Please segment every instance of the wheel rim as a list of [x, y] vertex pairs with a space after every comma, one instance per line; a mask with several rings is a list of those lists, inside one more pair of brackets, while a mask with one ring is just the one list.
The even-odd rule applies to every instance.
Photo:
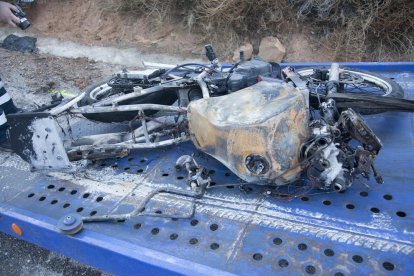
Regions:
[[[347, 75], [348, 77], [347, 81], [340, 82], [344, 89], [344, 93], [354, 93], [375, 95], [384, 96], [389, 96], [392, 92], [392, 88], [391, 84], [381, 78], [371, 74], [357, 71], [353, 71], [352, 69], [340, 69], [340, 74]], [[302, 70], [297, 70], [297, 73], [310, 82], [308, 86], [311, 92], [318, 93], [319, 91], [323, 91], [323, 87], [326, 82], [322, 80], [318, 80], [312, 77], [314, 73], [314, 68]], [[353, 81], [352, 82], [352, 77], [355, 77]], [[361, 83], [361, 77], [363, 80]]]

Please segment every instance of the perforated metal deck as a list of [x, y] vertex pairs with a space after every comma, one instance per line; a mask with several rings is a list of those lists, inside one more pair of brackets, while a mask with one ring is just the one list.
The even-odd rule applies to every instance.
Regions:
[[[2, 153], [0, 173], [0, 230], [13, 235], [10, 225], [15, 222], [25, 231], [21, 238], [114, 273], [129, 275], [139, 271], [154, 274], [164, 273], [205, 274], [233, 273], [255, 275], [278, 273], [329, 275], [374, 274], [414, 274], [414, 214], [413, 210], [414, 180], [413, 164], [414, 158], [414, 118], [412, 114], [389, 113], [366, 117], [368, 123], [382, 140], [384, 147], [376, 162], [386, 184], [379, 185], [374, 181], [368, 182], [370, 189], [357, 182], [343, 194], [325, 194], [302, 197], [289, 202], [276, 201], [265, 196], [262, 188], [255, 186], [238, 189], [239, 180], [221, 164], [198, 151], [189, 143], [156, 151], [137, 151], [125, 158], [105, 160], [89, 166], [87, 172], [72, 175], [60, 173], [45, 175], [29, 172], [27, 165], [15, 156]], [[195, 217], [191, 219], [170, 219], [139, 216], [123, 222], [86, 224], [82, 232], [73, 237], [61, 235], [55, 227], [57, 220], [63, 215], [76, 212], [82, 215], [96, 215], [122, 213], [133, 210], [153, 188], [170, 186], [186, 189], [185, 174], [175, 171], [174, 164], [179, 155], [195, 153], [197, 161], [209, 169], [216, 187], [208, 191], [204, 198], [198, 201]], [[414, 63], [402, 64], [349, 64], [364, 69], [380, 71], [399, 82], [409, 98], [414, 98]], [[191, 212], [191, 201], [177, 196], [156, 196], [144, 212], [170, 214], [178, 217]]]

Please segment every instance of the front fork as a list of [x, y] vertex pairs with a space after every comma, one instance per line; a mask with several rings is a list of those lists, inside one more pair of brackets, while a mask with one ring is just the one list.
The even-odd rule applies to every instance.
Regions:
[[328, 95], [334, 93], [338, 93], [339, 83], [339, 71], [340, 71], [338, 63], [332, 63], [331, 66], [329, 74], [329, 79], [326, 85]]
[[[332, 63], [330, 69], [328, 82], [326, 84], [327, 94], [338, 93], [340, 88], [339, 77], [340, 72], [340, 68], [338, 63]], [[307, 83], [299, 77], [301, 76], [299, 75], [298, 75], [293, 67], [287, 67], [283, 69], [283, 73], [285, 74], [286, 78], [290, 79], [299, 90], [304, 91], [308, 91]]]

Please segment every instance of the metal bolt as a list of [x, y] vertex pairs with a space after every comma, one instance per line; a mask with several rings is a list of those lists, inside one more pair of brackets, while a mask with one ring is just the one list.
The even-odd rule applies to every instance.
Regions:
[[68, 226], [73, 225], [76, 221], [76, 219], [72, 216], [66, 216], [64, 220], [63, 221], [64, 224]]

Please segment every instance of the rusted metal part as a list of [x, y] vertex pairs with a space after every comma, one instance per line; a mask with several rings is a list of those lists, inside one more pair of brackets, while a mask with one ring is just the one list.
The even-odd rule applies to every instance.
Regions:
[[248, 182], [282, 185], [294, 181], [299, 177], [301, 170], [299, 163], [299, 153], [301, 146], [308, 138], [308, 128], [309, 116], [304, 94], [295, 88], [279, 83], [263, 81], [255, 85], [231, 94], [217, 98], [203, 99], [191, 102], [188, 108], [188, 116], [191, 138], [196, 147], [212, 156], [221, 162], [242, 179]]

